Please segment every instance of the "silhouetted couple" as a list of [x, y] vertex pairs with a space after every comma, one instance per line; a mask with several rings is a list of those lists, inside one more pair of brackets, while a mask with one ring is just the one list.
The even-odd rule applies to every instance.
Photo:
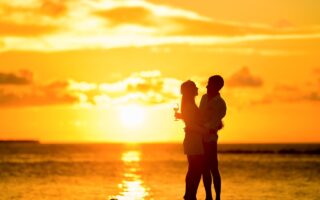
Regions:
[[198, 89], [196, 85], [193, 81], [186, 81], [181, 86], [181, 92], [182, 96], [181, 105], [181, 113], [176, 113], [176, 117], [183, 119], [185, 123], [185, 137], [183, 142], [184, 152], [187, 156], [188, 162], [188, 169], [185, 180], [186, 184], [184, 199], [189, 200], [196, 200], [197, 189], [202, 176], [206, 194], [206, 200], [213, 200], [211, 191], [212, 177], [216, 195], [216, 200], [220, 200], [221, 186], [221, 179], [218, 167], [217, 146], [218, 135], [217, 132], [223, 127], [222, 120], [226, 113], [226, 106], [225, 102], [221, 97], [219, 92], [224, 85], [224, 81], [222, 77], [218, 75], [215, 75], [209, 78], [207, 86], [207, 94], [203, 95], [199, 108], [195, 102], [195, 98], [198, 94]]

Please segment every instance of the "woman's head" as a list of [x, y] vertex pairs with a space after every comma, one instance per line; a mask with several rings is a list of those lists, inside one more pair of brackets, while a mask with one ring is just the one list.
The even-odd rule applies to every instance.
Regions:
[[181, 104], [181, 110], [182, 114], [185, 114], [185, 110], [190, 106], [187, 105], [195, 105], [195, 96], [199, 95], [198, 94], [198, 89], [193, 81], [189, 80], [184, 82], [181, 85], [180, 91], [182, 95]]
[[194, 97], [198, 95], [198, 89], [196, 85], [193, 81], [190, 80], [183, 82], [181, 85], [180, 91], [183, 96], [188, 97]]

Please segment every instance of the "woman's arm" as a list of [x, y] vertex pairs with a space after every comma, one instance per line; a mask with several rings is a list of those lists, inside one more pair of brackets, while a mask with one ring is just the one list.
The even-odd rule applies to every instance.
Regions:
[[185, 129], [186, 133], [187, 132], [198, 134], [206, 134], [210, 131], [209, 130], [208, 128], [204, 126], [202, 117], [200, 112], [198, 108], [195, 104], [193, 106], [192, 104], [187, 106], [182, 109], [182, 113], [178, 113], [177, 116], [182, 118], [186, 126]]
[[201, 133], [202, 134], [207, 134], [209, 132], [209, 128], [205, 126], [202, 122], [202, 119], [200, 119], [200, 115], [196, 116], [195, 115], [187, 116], [183, 117], [183, 115], [181, 115], [186, 125], [185, 131], [190, 132], [196, 132], [197, 134]]

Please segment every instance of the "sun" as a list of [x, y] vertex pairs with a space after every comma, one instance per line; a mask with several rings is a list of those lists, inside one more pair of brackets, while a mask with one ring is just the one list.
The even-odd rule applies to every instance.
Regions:
[[145, 113], [142, 107], [137, 105], [128, 105], [120, 108], [120, 119], [124, 126], [127, 127], [137, 127], [143, 124], [145, 117]]

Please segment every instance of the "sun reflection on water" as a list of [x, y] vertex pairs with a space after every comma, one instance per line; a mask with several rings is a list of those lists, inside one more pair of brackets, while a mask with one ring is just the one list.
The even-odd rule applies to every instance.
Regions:
[[130, 163], [135, 162], [139, 162], [140, 160], [140, 152], [136, 151], [128, 151], [124, 153], [123, 153], [122, 157], [122, 161], [127, 164]]
[[148, 196], [148, 189], [143, 186], [143, 182], [141, 179], [141, 175], [139, 175], [140, 168], [139, 164], [140, 160], [140, 152], [138, 151], [126, 151], [128, 152], [124, 152], [122, 156], [122, 160], [125, 166], [125, 169], [124, 178], [121, 184], [117, 186], [122, 190], [119, 195], [114, 196], [109, 199], [113, 200], [142, 200]]

